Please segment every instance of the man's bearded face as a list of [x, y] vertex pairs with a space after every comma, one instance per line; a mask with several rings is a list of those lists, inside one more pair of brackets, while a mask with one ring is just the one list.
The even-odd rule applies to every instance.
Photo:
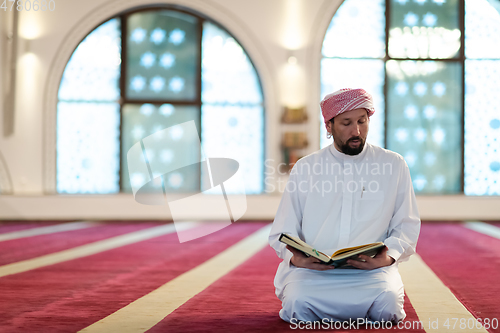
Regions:
[[328, 130], [332, 135], [334, 140], [334, 144], [337, 149], [343, 153], [349, 155], [357, 155], [363, 151], [369, 127], [369, 120], [366, 109], [361, 109], [357, 109], [345, 112], [335, 117], [333, 122], [328, 122]]

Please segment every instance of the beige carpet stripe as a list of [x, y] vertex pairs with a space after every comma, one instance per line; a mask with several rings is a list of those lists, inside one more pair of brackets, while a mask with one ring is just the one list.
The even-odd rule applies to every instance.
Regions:
[[0, 242], [10, 240], [35, 236], [50, 234], [54, 233], [67, 231], [78, 230], [96, 226], [100, 224], [96, 222], [84, 221], [78, 221], [80, 222], [64, 223], [43, 227], [39, 227], [23, 230], [17, 231], [0, 234]]
[[175, 232], [176, 230], [185, 230], [199, 225], [199, 223], [193, 222], [180, 222], [175, 224], [171, 224], [154, 227], [118, 236], [69, 249], [54, 253], [6, 265], [0, 266], [0, 277], [11, 275], [63, 262], [95, 254], [120, 247]]
[[475, 221], [470, 221], [472, 222], [467, 222], [463, 225], [467, 228], [475, 231], [495, 238], [500, 239], [500, 228], [496, 226], [487, 223]]
[[[467, 324], [473, 327], [472, 323], [476, 320], [475, 318], [443, 283], [418, 255], [412, 255], [409, 261], [400, 264], [399, 269], [405, 287], [405, 291], [421, 322], [426, 332], [447, 332], [452, 333], [457, 332], [488, 332], [483, 328], [478, 329], [474, 325], [473, 329], [460, 327], [460, 321], [464, 319]], [[447, 322], [450, 326], [443, 326]]]
[[133, 333], [144, 332], [151, 328], [176, 309], [239, 265], [247, 260], [267, 245], [271, 225], [261, 228], [256, 232], [195, 268], [181, 275], [148, 294], [140, 298], [112, 314], [80, 331], [81, 332], [108, 332]]

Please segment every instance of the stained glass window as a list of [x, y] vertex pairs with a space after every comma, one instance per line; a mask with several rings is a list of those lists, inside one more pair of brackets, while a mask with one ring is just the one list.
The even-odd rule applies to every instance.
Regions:
[[120, 21], [117, 19], [113, 19], [98, 27], [83, 40], [77, 47], [66, 66], [61, 82], [58, 95], [59, 100], [70, 101], [116, 101], [120, 98], [119, 80], [120, 76], [121, 50]]
[[500, 0], [495, 0], [491, 1], [485, 0], [465, 0], [465, 33], [466, 43], [465, 54], [468, 59], [500, 59]]
[[467, 81], [465, 100], [466, 105], [465, 122], [465, 189], [465, 194], [474, 195], [500, 195], [500, 108], [498, 104], [498, 87], [500, 87], [500, 60], [467, 60], [465, 69], [466, 83]]
[[203, 103], [213, 103], [246, 104], [259, 105], [263, 102], [261, 90], [258, 76], [248, 56], [236, 40], [225, 31], [217, 26], [209, 22], [205, 22], [203, 27], [202, 82], [202, 99]]
[[59, 91], [59, 99], [57, 115], [57, 166], [56, 185], [58, 193], [113, 193], [119, 191], [119, 131], [120, 121], [118, 100], [120, 96], [119, 82], [121, 57], [120, 52], [121, 44], [119, 19], [113, 19], [98, 27], [81, 42], [74, 52], [67, 65], [63, 74]]
[[[228, 32], [206, 19], [186, 11], [166, 8], [148, 9], [123, 14], [106, 22], [90, 33], [78, 46], [67, 65], [60, 86], [57, 119], [57, 190], [61, 193], [101, 193], [132, 192], [132, 184], [142, 184], [150, 175], [137, 172], [128, 176], [127, 151], [141, 140], [151, 169], [163, 170], [185, 159], [198, 160], [205, 153], [192, 145], [193, 140], [178, 127], [168, 132], [168, 137], [160, 137], [163, 129], [194, 120], [204, 150], [208, 157], [223, 157], [238, 160], [249, 193], [259, 194], [263, 191], [264, 131], [263, 97], [257, 72], [243, 48]], [[148, 190], [184, 193], [200, 191], [203, 171], [198, 163], [191, 168], [182, 168], [163, 176], [161, 182], [153, 182]], [[121, 30], [120, 21], [125, 23], [127, 29]]]
[[[235, 159], [243, 172], [247, 194], [257, 194], [263, 192], [263, 164], [254, 161], [262, 161], [264, 157], [263, 143], [264, 139], [264, 113], [262, 95], [257, 74], [249, 58], [239, 44], [225, 31], [211, 23], [205, 22], [203, 33], [202, 86], [202, 145], [204, 152], [210, 157], [226, 157]], [[244, 151], [238, 147], [247, 147]]]
[[[376, 102], [380, 98], [378, 108], [385, 108], [385, 128], [379, 130], [388, 148], [401, 154], [409, 166], [416, 193], [427, 194], [464, 193], [468, 195], [500, 195], [500, 135], [500, 110], [493, 98], [499, 95], [500, 74], [500, 0], [388, 0], [389, 7], [385, 9], [385, 1], [377, 2], [380, 9], [372, 10], [376, 18], [388, 11], [381, 24], [373, 24], [379, 19], [367, 20], [360, 0], [345, 0], [333, 18], [324, 40], [321, 78], [323, 95], [346, 86], [358, 85], [372, 91]], [[369, 25], [370, 31], [358, 37], [346, 38], [356, 30], [362, 29]], [[372, 52], [360, 49], [369, 35]], [[389, 33], [386, 44], [379, 46], [380, 36], [384, 36], [386, 26]], [[331, 143], [323, 138], [326, 131], [322, 131], [322, 146]], [[378, 139], [369, 136], [368, 140], [372, 143]], [[371, 132], [375, 118], [370, 125]]]
[[[161, 131], [166, 128], [192, 120], [199, 125], [200, 113], [199, 107], [193, 106], [184, 106], [168, 104], [159, 105], [149, 104], [124, 104], [122, 111], [123, 124], [122, 129], [123, 136], [122, 141], [122, 188], [126, 191], [131, 191], [131, 178], [129, 177], [128, 166], [126, 157], [129, 150], [135, 143], [146, 138], [150, 137], [153, 140], [148, 140], [149, 145], [145, 148], [148, 161], [152, 169], [165, 169], [158, 166], [158, 164], [167, 165], [172, 164], [189, 154], [199, 156], [200, 152], [198, 148], [187, 145], [182, 131], [177, 130], [170, 133], [170, 137], [162, 137]], [[167, 180], [163, 182], [167, 192], [195, 192], [199, 187], [199, 177], [186, 174], [187, 170], [179, 170], [178, 172], [167, 175]], [[132, 181], [139, 178], [148, 176], [144, 174], [132, 174]], [[156, 184], [160, 189], [161, 183]], [[151, 137], [154, 133], [160, 133]]]
[[58, 105], [57, 120], [57, 192], [62, 193], [97, 193], [101, 194], [118, 192], [119, 188], [118, 184], [119, 176], [119, 127], [120, 121], [119, 104], [114, 103], [64, 102], [60, 101]]
[[175, 11], [163, 10], [134, 13], [129, 16], [127, 22], [128, 33], [127, 38], [127, 52], [126, 91], [128, 99], [147, 100], [197, 100], [197, 76], [199, 59], [199, 20], [194, 16]]
[[436, 0], [432, 1], [422, 0], [417, 1], [403, 0], [392, 0], [390, 3], [389, 42], [389, 56], [392, 58], [430, 58], [437, 59], [456, 58], [459, 54], [461, 32], [459, 26], [459, 0]]
[[465, 0], [466, 45], [465, 56], [466, 54], [465, 68], [466, 89], [465, 94], [465, 144], [464, 155], [465, 159], [464, 168], [464, 193], [470, 195], [500, 195], [500, 110], [496, 98], [500, 84], [500, 0], [493, 1], [481, 0], [473, 1]]
[[324, 57], [361, 58], [382, 58], [385, 54], [385, 8], [384, 4], [385, 0], [351, 0], [345, 2], [340, 6], [332, 20], [326, 34], [323, 44], [322, 53]]
[[405, 159], [410, 169], [415, 191], [422, 193], [455, 193], [460, 191], [461, 177], [461, 100], [461, 69], [459, 63], [449, 63], [429, 61], [400, 61], [392, 60], [387, 62], [388, 93], [387, 98], [388, 109], [387, 128], [387, 148], [401, 154]]
[[[264, 139], [263, 134], [264, 130], [263, 115], [263, 110], [262, 106], [236, 106], [204, 105], [202, 111], [202, 122], [204, 130], [202, 132], [202, 148], [208, 157], [225, 157], [234, 159], [239, 163], [239, 167], [245, 176], [244, 180], [247, 194], [259, 194], [263, 189], [262, 173], [263, 174], [263, 163], [256, 163], [254, 161], [263, 160], [264, 153], [262, 143]], [[243, 146], [247, 149], [238, 149]]]

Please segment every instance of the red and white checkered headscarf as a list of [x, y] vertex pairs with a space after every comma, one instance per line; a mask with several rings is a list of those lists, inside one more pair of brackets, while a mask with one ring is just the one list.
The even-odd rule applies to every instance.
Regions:
[[330, 94], [326, 95], [320, 103], [320, 105], [325, 124], [326, 125], [329, 120], [344, 112], [361, 108], [365, 108], [368, 112], [368, 118], [375, 113], [372, 96], [363, 89], [356, 89], [344, 88]]

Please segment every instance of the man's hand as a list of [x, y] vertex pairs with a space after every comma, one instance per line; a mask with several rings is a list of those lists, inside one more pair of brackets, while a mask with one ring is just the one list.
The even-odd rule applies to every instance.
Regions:
[[372, 257], [364, 255], [358, 255], [359, 260], [360, 259], [364, 261], [351, 260], [353, 259], [348, 260], [346, 263], [360, 269], [370, 270], [391, 265], [395, 262], [394, 258], [387, 255], [388, 249], [386, 245], [376, 256]]
[[334, 266], [322, 264], [321, 260], [318, 259], [311, 256], [307, 256], [302, 252], [291, 247], [287, 245], [286, 247], [293, 255], [290, 261], [293, 265], [297, 267], [318, 270], [327, 270], [334, 269]]

